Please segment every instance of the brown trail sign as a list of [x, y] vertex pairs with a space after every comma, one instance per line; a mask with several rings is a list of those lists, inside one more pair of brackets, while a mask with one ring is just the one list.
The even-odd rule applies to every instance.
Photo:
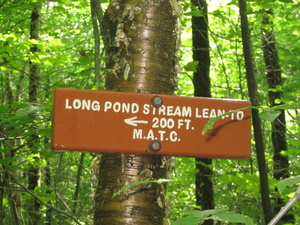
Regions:
[[250, 106], [250, 101], [206, 98], [183, 97], [168, 95], [131, 93], [57, 88], [54, 95], [53, 129], [52, 146], [55, 150], [101, 152], [113, 152], [143, 154], [157, 154], [177, 156], [203, 157], [210, 158], [237, 158], [241, 159], [250, 157], [250, 141], [251, 109], [238, 111], [224, 116], [216, 122], [213, 129], [202, 135], [202, 130], [210, 119], [238, 109]]

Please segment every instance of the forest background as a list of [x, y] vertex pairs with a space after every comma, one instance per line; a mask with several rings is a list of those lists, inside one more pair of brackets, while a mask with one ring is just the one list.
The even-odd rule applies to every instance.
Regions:
[[[0, 181], [0, 224], [31, 224], [35, 217], [39, 217], [39, 224], [91, 224], [93, 215], [93, 196], [95, 192], [94, 153], [58, 152], [51, 150], [51, 116], [54, 87], [60, 87], [105, 90], [105, 54], [101, 44], [100, 73], [95, 86], [94, 60], [95, 52], [92, 14], [90, 3], [84, 0], [30, 1], [3, 0], [0, 4], [0, 82], [1, 86], [0, 99], [0, 162], [1, 166]], [[259, 1], [247, 1], [247, 13], [250, 32], [254, 71], [258, 97], [257, 107], [260, 113], [267, 180], [271, 207], [275, 212], [293, 197], [300, 179], [299, 174], [300, 118], [299, 114], [300, 82], [299, 69], [300, 33], [299, 16], [300, 2], [296, 0], [263, 0]], [[195, 211], [196, 199], [196, 163], [194, 158], [175, 158], [167, 190], [167, 198], [170, 202], [168, 221], [175, 224], [195, 224], [206, 219], [221, 221], [225, 224], [240, 222], [248, 224], [264, 224], [265, 214], [261, 190], [262, 184], [256, 148], [256, 140], [252, 140], [253, 149], [251, 159], [247, 160], [236, 160], [214, 159], [211, 164], [204, 165], [214, 172], [211, 177], [214, 193], [213, 200], [216, 209], [209, 211]], [[209, 38], [211, 95], [215, 98], [229, 98], [249, 100], [246, 75], [246, 65], [240, 14], [241, 6], [238, 1], [213, 1], [207, 1], [208, 34]], [[200, 62], [193, 60], [192, 17], [203, 17], [204, 13], [188, 1], [181, 1], [182, 8], [181, 25], [181, 45], [179, 54], [181, 71], [178, 77], [177, 95], [194, 96], [193, 76]], [[268, 73], [273, 69], [267, 66], [264, 37], [270, 31], [280, 65], [275, 71], [280, 71], [280, 82], [270, 88]], [[279, 151], [279, 162], [274, 153], [274, 121], [284, 128], [282, 138], [286, 140], [286, 148]], [[288, 219], [294, 221], [289, 224], [300, 224], [300, 202], [293, 206]], [[34, 16], [40, 13], [41, 17], [40, 24], [34, 23]], [[103, 9], [107, 8], [109, 1], [101, 0]], [[39, 33], [32, 32], [34, 27], [40, 27]], [[279, 94], [271, 102], [272, 93]], [[285, 115], [285, 120], [279, 119], [281, 115]]]

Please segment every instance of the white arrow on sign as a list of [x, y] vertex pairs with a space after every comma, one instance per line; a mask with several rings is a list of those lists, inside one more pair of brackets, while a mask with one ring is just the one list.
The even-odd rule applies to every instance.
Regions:
[[124, 122], [128, 124], [133, 126], [137, 126], [138, 123], [148, 124], [148, 121], [142, 120], [137, 120], [136, 121], [137, 117], [130, 117], [132, 118], [124, 119]]

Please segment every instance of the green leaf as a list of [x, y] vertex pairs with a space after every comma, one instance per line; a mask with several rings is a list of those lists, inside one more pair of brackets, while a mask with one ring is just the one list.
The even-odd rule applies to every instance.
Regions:
[[199, 17], [203, 16], [201, 9], [200, 11], [198, 7], [194, 5], [191, 5], [187, 8], [190, 8], [191, 11], [185, 12], [184, 15], [186, 16], [190, 16]]
[[186, 212], [185, 213], [184, 217], [171, 224], [173, 225], [179, 225], [184, 224], [193, 225], [197, 225], [210, 217], [212, 214], [225, 211], [228, 209], [215, 209], [213, 210], [202, 210], [204, 211], [198, 210], [193, 210]]
[[4, 198], [2, 201], [3, 206], [8, 206], [9, 202], [7, 198]]
[[249, 106], [247, 107], [235, 110], [233, 110], [229, 112], [223, 114], [214, 118], [210, 119], [204, 127], [202, 131], [202, 135], [204, 135], [209, 129], [213, 129], [214, 125], [218, 120], [227, 115], [228, 115], [244, 110], [252, 108], [258, 108], [254, 106]]
[[204, 219], [202, 220], [208, 219], [211, 215], [227, 211], [229, 209], [225, 208], [221, 208], [221, 209], [203, 210], [204, 211], [197, 210], [191, 211], [188, 215], [195, 216], [199, 219]]
[[16, 112], [16, 116], [22, 117], [25, 116], [29, 115], [29, 114], [38, 112], [44, 110], [50, 110], [49, 107], [49, 105], [45, 105], [31, 104], [27, 104], [27, 106], [26, 107], [22, 107], [18, 110]]
[[283, 91], [283, 89], [282, 85], [276, 85], [276, 87], [274, 88], [269, 88], [269, 91], [274, 92]]
[[86, 56], [80, 56], [79, 61], [82, 66], [91, 65], [94, 61], [92, 57], [89, 57], [89, 55], [84, 55]]
[[10, 110], [9, 107], [4, 105], [0, 105], [0, 114], [5, 114], [9, 113]]
[[46, 137], [51, 138], [52, 133], [52, 129], [49, 127], [42, 127], [44, 128], [39, 128], [38, 130], [38, 134]]
[[279, 0], [279, 2], [288, 3], [294, 3], [294, 1], [292, 0]]
[[34, 190], [35, 193], [42, 199], [46, 202], [47, 201], [51, 200], [55, 200], [55, 194], [46, 192], [50, 190], [49, 189], [48, 187], [44, 187], [36, 186]]
[[32, 105], [29, 106], [25, 108], [22, 108], [16, 111], [16, 116], [21, 116], [19, 117], [27, 116], [27, 115], [38, 111], [39, 109], [39, 107]]
[[283, 190], [287, 188], [287, 187], [291, 187], [295, 185], [300, 183], [300, 176], [296, 176], [298, 177], [287, 178], [282, 180], [278, 182], [278, 190], [281, 195], [283, 191]]
[[191, 11], [183, 14], [186, 16], [190, 16], [199, 17], [203, 16], [201, 11], [199, 10], [193, 10]]
[[12, 42], [18, 38], [13, 34], [6, 34], [7, 35], [4, 35], [5, 40], [6, 38], [6, 42]]
[[49, 42], [49, 47], [54, 50], [58, 50], [62, 48], [64, 45], [61, 41], [60, 39], [51, 39], [47, 42]]
[[259, 114], [260, 118], [263, 120], [274, 122], [273, 121], [282, 113], [278, 110], [266, 109], [268, 110], [265, 110]]
[[236, 213], [234, 212], [219, 212], [221, 213], [217, 213], [208, 218], [209, 219], [217, 220], [220, 221], [228, 223], [244, 223], [246, 225], [254, 225], [254, 224], [251, 218], [245, 215]]
[[195, 72], [197, 71], [197, 65], [200, 63], [197, 61], [192, 61], [188, 63], [184, 66], [183, 67], [186, 71], [190, 71]]
[[225, 208], [221, 208], [223, 209], [205, 210], [204, 211], [196, 210], [190, 211], [186, 213], [185, 217], [184, 217], [178, 221], [174, 222], [173, 225], [186, 224], [193, 225], [197, 225], [205, 220], [207, 220], [212, 219], [212, 220], [224, 222], [229, 223], [243, 223], [247, 225], [254, 225], [253, 220], [249, 217], [246, 215], [241, 214], [230, 211], [226, 211], [229, 209]]
[[30, 105], [28, 104], [30, 103], [22, 102], [13, 102], [11, 106], [11, 108], [16, 109], [20, 108], [24, 108]]
[[14, 160], [15, 162], [15, 158], [11, 157], [7, 157], [3, 159], [0, 159], [0, 164], [7, 166], [9, 166]]

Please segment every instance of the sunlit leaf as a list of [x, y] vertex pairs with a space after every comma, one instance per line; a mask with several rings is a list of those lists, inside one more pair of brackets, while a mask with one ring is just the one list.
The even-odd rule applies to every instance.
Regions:
[[262, 112], [259, 115], [262, 120], [270, 121], [273, 122], [281, 113], [281, 111], [277, 110], [266, 110]]
[[60, 39], [50, 39], [49, 41], [48, 39], [49, 45], [49, 47], [54, 50], [58, 50], [62, 48], [64, 45], [61, 41]]
[[197, 61], [193, 61], [188, 63], [183, 67], [186, 71], [190, 71], [195, 72], [197, 71], [197, 65], [200, 63]]
[[251, 218], [245, 215], [236, 213], [234, 212], [221, 212], [219, 213], [214, 214], [208, 219], [214, 219], [212, 220], [220, 221], [228, 223], [242, 223], [246, 225], [254, 225], [254, 224]]
[[229, 112], [223, 114], [214, 118], [210, 119], [204, 127], [202, 131], [202, 135], [204, 135], [209, 129], [213, 129], [214, 125], [218, 120], [223, 118], [224, 116], [228, 115], [244, 110], [254, 108], [258, 108], [253, 106], [249, 106], [247, 107], [235, 110], [233, 110]]
[[295, 185], [300, 183], [300, 176], [296, 176], [298, 177], [287, 178], [282, 180], [278, 182], [278, 189], [279, 193], [282, 193], [284, 189], [288, 188], [286, 187], [291, 187]]

